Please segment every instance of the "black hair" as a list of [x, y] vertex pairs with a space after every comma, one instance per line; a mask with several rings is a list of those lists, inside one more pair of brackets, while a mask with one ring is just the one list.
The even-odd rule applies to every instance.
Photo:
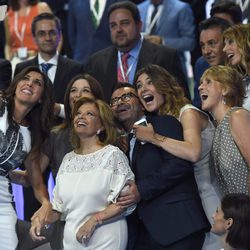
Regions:
[[58, 17], [51, 13], [42, 13], [38, 15], [33, 19], [31, 27], [33, 36], [35, 37], [36, 27], [37, 22], [41, 21], [42, 20], [51, 20], [55, 21], [58, 32], [61, 33], [61, 23]]
[[118, 9], [125, 9], [129, 11], [130, 11], [131, 14], [135, 22], [135, 23], [139, 23], [141, 20], [140, 14], [138, 9], [137, 5], [132, 2], [128, 1], [122, 1], [120, 2], [116, 2], [109, 7], [108, 12], [108, 20], [112, 12]]

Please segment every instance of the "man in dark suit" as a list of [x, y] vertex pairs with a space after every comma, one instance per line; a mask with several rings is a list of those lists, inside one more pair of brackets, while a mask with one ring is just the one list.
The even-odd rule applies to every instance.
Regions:
[[[138, 203], [136, 211], [132, 215], [128, 217], [128, 249], [181, 250], [201, 250], [203, 243], [208, 223], [203, 211], [194, 177], [193, 169], [190, 163], [167, 152], [161, 148], [149, 143], [143, 144], [134, 137], [129, 141], [130, 149], [129, 155], [132, 169], [135, 175], [136, 184], [132, 182], [128, 183], [130, 192], [120, 197], [117, 204], [126, 207], [136, 202]], [[143, 111], [135, 90], [132, 86], [128, 85], [120, 86], [113, 92], [110, 103], [115, 116], [123, 127], [126, 133], [130, 133], [134, 123], [143, 116]], [[146, 117], [147, 121], [151, 123], [156, 132], [167, 137], [179, 140], [183, 140], [182, 129], [181, 124], [172, 116], [164, 116], [152, 115]]]
[[[68, 84], [73, 77], [78, 74], [83, 73], [83, 65], [77, 62], [67, 58], [65, 58], [57, 53], [57, 49], [61, 38], [61, 25], [59, 19], [51, 13], [42, 13], [34, 18], [32, 24], [32, 33], [35, 41], [38, 47], [39, 55], [30, 60], [17, 64], [15, 70], [15, 74], [19, 73], [23, 69], [28, 66], [38, 66], [45, 73], [46, 73], [52, 82], [54, 87], [55, 99], [57, 103], [64, 103], [64, 95]], [[23, 188], [24, 196], [24, 216], [26, 220], [29, 220], [35, 211], [36, 211], [40, 208], [40, 204], [36, 200], [33, 194], [32, 188]], [[31, 203], [31, 199], [33, 200]]]
[[[134, 3], [127, 1], [123, 1], [112, 4], [109, 9], [108, 14], [109, 24], [113, 46], [98, 52], [91, 56], [86, 65], [86, 71], [97, 79], [102, 84], [106, 100], [109, 101], [111, 95], [116, 84], [119, 79], [119, 71], [123, 72], [123, 80], [132, 84], [134, 77], [136, 71], [141, 68], [151, 63], [159, 65], [166, 69], [173, 75], [178, 78], [179, 82], [183, 85], [187, 96], [189, 97], [189, 93], [187, 84], [176, 50], [166, 46], [162, 46], [151, 43], [143, 39], [140, 33], [142, 25], [138, 8]], [[122, 57], [128, 54], [127, 67], [124, 66]], [[126, 73], [124, 71], [126, 67]]]
[[38, 55], [33, 59], [20, 63], [16, 65], [15, 74], [16, 74], [26, 67], [29, 66], [39, 66], [41, 70], [46, 71], [42, 65], [48, 63], [50, 68], [45, 72], [51, 80], [54, 86], [55, 96], [56, 102], [63, 103], [64, 99], [64, 94], [66, 89], [69, 82], [74, 76], [78, 74], [83, 73], [83, 65], [77, 62], [62, 56], [57, 53], [57, 49], [61, 38], [61, 26], [60, 22], [58, 18], [52, 14], [48, 13], [43, 13], [34, 18], [32, 25], [32, 33], [35, 41], [38, 47]]
[[8, 60], [2, 59], [0, 57], [0, 90], [2, 90], [6, 89], [9, 85], [11, 81], [12, 74], [12, 70], [10, 62]]

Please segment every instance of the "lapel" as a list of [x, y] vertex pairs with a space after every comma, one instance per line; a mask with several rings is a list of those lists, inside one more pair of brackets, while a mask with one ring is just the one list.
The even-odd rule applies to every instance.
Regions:
[[136, 173], [136, 159], [137, 153], [139, 149], [141, 144], [139, 140], [136, 139], [132, 154], [132, 157], [131, 168], [134, 173]]
[[54, 89], [58, 84], [59, 83], [64, 80], [65, 79], [63, 79], [65, 75], [64, 72], [67, 68], [67, 63], [66, 63], [61, 55], [59, 55], [58, 58], [57, 66], [56, 71], [54, 82], [53, 85], [54, 83]]
[[137, 71], [142, 68], [146, 66], [155, 62], [156, 60], [156, 56], [157, 56], [155, 48], [156, 45], [153, 44], [149, 42], [144, 39], [143, 38], [142, 46], [139, 55], [136, 71]]
[[[105, 57], [103, 62], [104, 66], [104, 76], [106, 79], [106, 81], [109, 86], [104, 86], [111, 89], [107, 90], [110, 91], [110, 97], [111, 95], [114, 87], [117, 83], [117, 51], [114, 46], [113, 46], [110, 53], [108, 54], [106, 54], [104, 55], [108, 57], [106, 59]], [[106, 91], [105, 89], [104, 91]]]

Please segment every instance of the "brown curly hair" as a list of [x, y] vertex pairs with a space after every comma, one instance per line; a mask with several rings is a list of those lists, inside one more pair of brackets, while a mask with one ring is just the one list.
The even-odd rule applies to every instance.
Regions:
[[139, 70], [138, 70], [135, 76], [135, 82], [134, 80], [135, 85], [140, 75], [144, 74], [143, 73], [147, 74], [150, 78], [158, 93], [162, 94], [164, 98], [164, 103], [159, 109], [157, 112], [160, 115], [172, 115], [178, 119], [179, 117], [180, 109], [186, 104], [191, 102], [185, 97], [184, 89], [183, 91], [183, 89], [174, 77], [166, 70], [158, 65], [151, 64]]

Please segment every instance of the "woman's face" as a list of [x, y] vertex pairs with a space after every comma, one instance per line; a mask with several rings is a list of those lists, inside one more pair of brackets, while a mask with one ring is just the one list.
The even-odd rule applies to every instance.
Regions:
[[228, 221], [224, 218], [224, 214], [222, 210], [221, 211], [221, 207], [218, 207], [216, 211], [212, 217], [214, 221], [213, 226], [212, 224], [211, 232], [212, 232], [219, 235], [223, 235], [226, 231], [228, 227], [227, 228]]
[[136, 85], [138, 96], [145, 109], [149, 112], [157, 112], [164, 103], [164, 96], [157, 91], [150, 78], [146, 73], [144, 73], [140, 75], [137, 80]]
[[103, 127], [100, 119], [99, 112], [95, 104], [91, 103], [86, 103], [82, 105], [81, 105], [78, 110], [74, 118], [74, 129], [76, 133], [80, 137], [91, 137], [96, 135], [98, 130], [102, 129]]
[[202, 104], [202, 109], [206, 111], [213, 112], [213, 111], [218, 105], [220, 103], [223, 101], [223, 91], [222, 84], [219, 82], [213, 79], [211, 76], [207, 75], [202, 81], [199, 87], [199, 91]]
[[77, 79], [73, 84], [70, 90], [69, 99], [70, 108], [72, 109], [74, 104], [79, 98], [84, 97], [88, 97], [92, 98], [94, 97], [91, 91], [90, 85], [89, 84], [87, 80], [83, 79]]
[[34, 71], [30, 71], [32, 72], [27, 73], [23, 78], [17, 85], [15, 93], [15, 100], [32, 106], [36, 104], [41, 98], [43, 94], [44, 90], [44, 81], [42, 75], [39, 73]]
[[241, 60], [241, 53], [239, 49], [237, 44], [236, 44], [235, 40], [232, 39], [226, 38], [224, 42], [225, 44], [223, 50], [225, 52], [228, 59], [228, 63], [231, 65], [236, 65], [240, 64]]

